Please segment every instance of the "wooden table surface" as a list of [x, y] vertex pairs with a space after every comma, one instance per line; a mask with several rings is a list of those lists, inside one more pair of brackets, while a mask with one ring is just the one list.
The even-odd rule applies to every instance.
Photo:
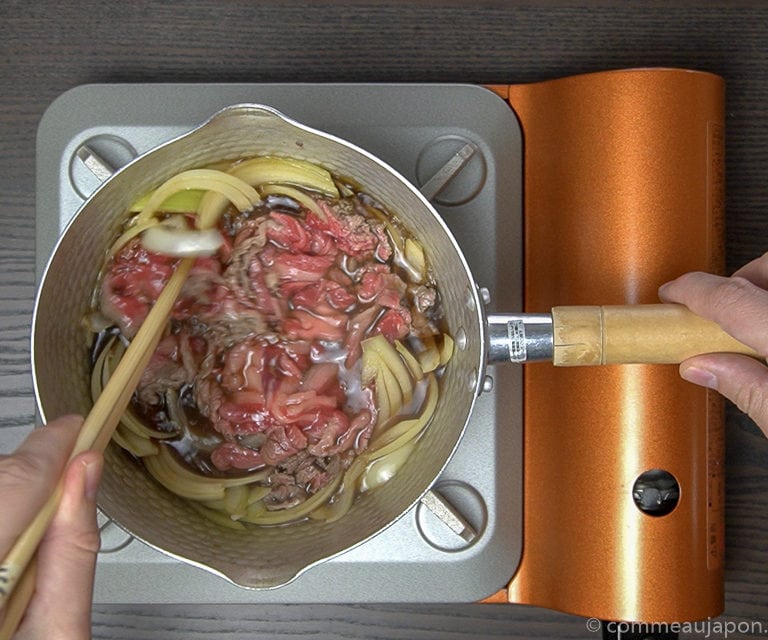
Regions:
[[[644, 66], [672, 66], [707, 70], [722, 75], [727, 83], [727, 258], [729, 271], [768, 249], [768, 3], [764, 2], [481, 2], [279, 2], [275, 0], [93, 2], [89, 0], [26, 1], [4, 0], [0, 5], [0, 359], [0, 427], [33, 425], [34, 409], [30, 365], [29, 332], [35, 285], [35, 131], [43, 110], [63, 91], [84, 83], [158, 82], [431, 82], [516, 83], [613, 68]], [[144, 606], [126, 604], [94, 606], [94, 635], [99, 638], [401, 638], [455, 640], [466, 638], [594, 637], [581, 618], [533, 608], [508, 605], [208, 605]], [[748, 419], [729, 407], [727, 425], [727, 559], [725, 621], [750, 621], [768, 633], [768, 442]]]

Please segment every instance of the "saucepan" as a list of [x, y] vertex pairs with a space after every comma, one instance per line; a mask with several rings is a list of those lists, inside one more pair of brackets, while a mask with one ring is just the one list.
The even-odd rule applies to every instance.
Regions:
[[373, 155], [349, 142], [302, 125], [267, 106], [244, 104], [226, 108], [195, 129], [144, 154], [114, 174], [85, 202], [60, 237], [42, 279], [35, 304], [32, 336], [34, 385], [39, 411], [44, 421], [66, 413], [87, 413], [90, 408], [90, 336], [82, 324], [90, 309], [92, 290], [129, 206], [174, 173], [224, 160], [264, 155], [290, 157], [311, 161], [360, 185], [372, 198], [385, 205], [422, 244], [442, 298], [447, 327], [455, 342], [454, 353], [440, 381], [440, 395], [432, 422], [403, 468], [385, 484], [358, 497], [346, 515], [333, 523], [306, 521], [275, 527], [257, 527], [237, 532], [202, 517], [188, 502], [162, 488], [145, 471], [141, 463], [113, 444], [108, 449], [98, 506], [133, 536], [164, 552], [218, 574], [239, 585], [251, 588], [274, 588], [290, 582], [310, 567], [351, 549], [381, 532], [410, 510], [431, 487], [456, 450], [480, 392], [487, 363], [549, 359], [561, 365], [631, 362], [677, 362], [696, 353], [712, 351], [750, 351], [713, 325], [676, 306], [559, 308], [539, 314], [486, 315], [479, 289], [458, 244], [436, 210], [404, 177]]

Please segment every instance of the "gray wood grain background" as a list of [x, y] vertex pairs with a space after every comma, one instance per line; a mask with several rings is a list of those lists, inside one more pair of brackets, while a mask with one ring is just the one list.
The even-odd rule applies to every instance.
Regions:
[[[0, 5], [0, 428], [32, 426], [34, 412], [29, 360], [29, 332], [34, 293], [34, 175], [35, 131], [42, 112], [57, 95], [76, 85], [94, 82], [296, 82], [305, 81], [518, 83], [606, 69], [639, 66], [673, 66], [707, 70], [723, 75], [727, 82], [727, 258], [729, 271], [768, 249], [768, 3], [764, 2], [505, 2], [313, 2], [178, 0], [101, 3], [88, 0], [28, 1], [4, 0]], [[501, 605], [338, 605], [161, 606], [99, 605], [94, 608], [94, 635], [106, 639], [286, 638], [399, 638], [455, 640], [474, 638], [595, 637], [580, 618], [526, 607]], [[768, 443], [751, 422], [730, 408], [727, 427], [727, 548], [726, 621], [759, 621], [768, 634]]]

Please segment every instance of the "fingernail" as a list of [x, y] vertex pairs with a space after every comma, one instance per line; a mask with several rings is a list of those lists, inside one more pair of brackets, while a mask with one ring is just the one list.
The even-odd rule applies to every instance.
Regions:
[[100, 481], [103, 464], [103, 457], [99, 457], [85, 462], [85, 482], [84, 491], [86, 499], [93, 501], [95, 500], [97, 495]]
[[680, 370], [681, 377], [686, 380], [697, 385], [712, 389], [717, 390], [718, 386], [718, 380], [716, 375], [709, 370], [694, 366], [690, 366]]

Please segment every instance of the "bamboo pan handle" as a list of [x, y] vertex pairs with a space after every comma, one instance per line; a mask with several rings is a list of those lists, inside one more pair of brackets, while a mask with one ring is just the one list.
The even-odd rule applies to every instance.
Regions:
[[570, 366], [637, 363], [660, 364], [679, 363], [695, 355], [717, 352], [740, 353], [760, 358], [757, 352], [730, 336], [715, 323], [696, 315], [682, 305], [669, 304], [618, 306], [561, 306], [552, 308], [553, 332], [553, 363], [557, 366]]

